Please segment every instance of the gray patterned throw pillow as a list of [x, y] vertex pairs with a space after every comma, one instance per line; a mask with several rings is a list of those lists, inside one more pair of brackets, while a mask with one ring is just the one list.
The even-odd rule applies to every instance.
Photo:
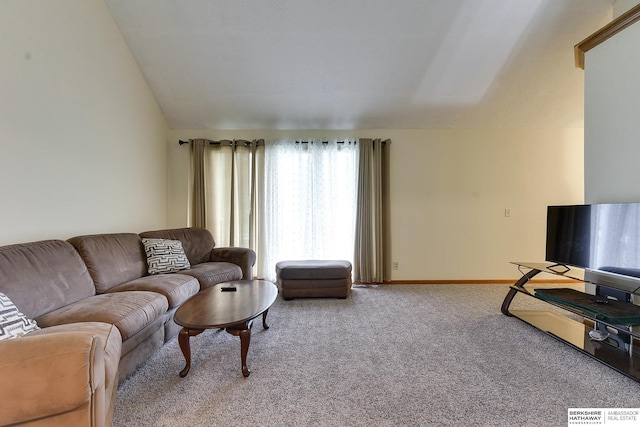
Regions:
[[27, 318], [13, 303], [4, 293], [0, 293], [0, 340], [18, 338], [30, 332], [40, 329], [34, 320]]
[[190, 268], [190, 264], [183, 249], [182, 244], [179, 240], [174, 240], [147, 238], [143, 238], [142, 240], [147, 258], [148, 272], [150, 274], [171, 273]]

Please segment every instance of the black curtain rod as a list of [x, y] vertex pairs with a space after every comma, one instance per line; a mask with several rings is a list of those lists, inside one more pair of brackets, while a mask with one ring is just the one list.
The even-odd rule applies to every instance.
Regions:
[[[222, 140], [220, 141], [208, 141], [209, 145], [221, 145], [221, 144], [226, 142], [234, 144], [242, 144], [247, 145], [247, 146], [252, 144], [252, 141], [244, 140]], [[191, 141], [186, 141], [180, 140], [178, 142], [180, 146], [191, 143], [189, 142]], [[264, 142], [263, 139], [259, 139], [254, 141], [258, 144], [262, 144]]]
[[[243, 143], [246, 145], [250, 145], [252, 141], [242, 140], [232, 140], [234, 141], [226, 140], [221, 141], [209, 141], [209, 145], [219, 145], [223, 142], [230, 142]], [[179, 140], [178, 142], [181, 146], [185, 144], [189, 144], [190, 141]], [[301, 144], [299, 143], [306, 144], [311, 141], [295, 141], [296, 144]], [[381, 140], [382, 143], [385, 144], [391, 140]], [[344, 144], [346, 141], [335, 141], [339, 144]], [[321, 141], [322, 144], [328, 144], [330, 141]], [[357, 141], [348, 141], [349, 145], [353, 142], [356, 145]], [[264, 140], [260, 139], [256, 141], [259, 143]], [[310, 142], [313, 143], [313, 141]]]
[[[295, 141], [296, 144], [303, 143], [301, 144], [313, 143], [313, 141]], [[344, 144], [346, 142], [344, 141], [336, 141], [336, 143], [340, 144]], [[328, 141], [321, 141], [322, 144], [327, 144], [330, 142]], [[347, 142], [350, 144], [351, 142], [352, 141]], [[355, 141], [354, 142], [355, 144]]]

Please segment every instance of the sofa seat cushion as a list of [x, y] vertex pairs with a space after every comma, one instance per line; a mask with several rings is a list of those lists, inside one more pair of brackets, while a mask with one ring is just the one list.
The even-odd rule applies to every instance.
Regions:
[[168, 310], [168, 301], [163, 295], [154, 292], [140, 291], [130, 291], [128, 292], [119, 292], [97, 295], [48, 313], [36, 319], [41, 328], [69, 323], [84, 322], [103, 322], [113, 324], [119, 329], [123, 341], [134, 335], [161, 316]]
[[152, 291], [163, 295], [168, 299], [169, 308], [177, 307], [200, 290], [200, 286], [198, 280], [193, 276], [182, 274], [158, 274], [160, 275], [145, 276], [120, 285], [110, 289], [110, 292], [137, 291]]
[[181, 271], [182, 274], [186, 274], [194, 277], [200, 282], [200, 289], [205, 289], [220, 283], [236, 280], [241, 280], [243, 276], [242, 268], [235, 264], [227, 262], [207, 262], [195, 265], [190, 269]]

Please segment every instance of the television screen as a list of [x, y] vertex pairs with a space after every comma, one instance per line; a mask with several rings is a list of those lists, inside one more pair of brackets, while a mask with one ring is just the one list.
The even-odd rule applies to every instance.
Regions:
[[592, 237], [591, 228], [591, 219], [592, 205], [575, 205], [573, 206], [549, 206], [547, 213], [547, 231], [546, 260], [560, 264], [586, 268], [590, 266], [591, 244]]
[[640, 288], [640, 203], [626, 203], [622, 204], [608, 204], [549, 206], [547, 212], [546, 260], [554, 263], [586, 269], [585, 278], [604, 285], [632, 291]]

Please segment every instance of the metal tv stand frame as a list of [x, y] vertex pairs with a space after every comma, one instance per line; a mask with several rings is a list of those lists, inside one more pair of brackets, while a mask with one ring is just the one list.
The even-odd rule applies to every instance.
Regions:
[[[504, 315], [515, 317], [590, 356], [628, 377], [640, 382], [640, 334], [632, 328], [622, 325], [616, 325], [605, 322], [591, 314], [574, 307], [555, 301], [544, 300], [537, 296], [531, 286], [525, 288], [529, 281], [541, 272], [580, 281], [585, 282], [585, 270], [550, 263], [520, 262], [511, 262], [517, 266], [523, 275], [515, 284], [511, 286], [502, 304], [501, 310]], [[552, 305], [582, 318], [582, 322], [575, 320], [555, 311], [545, 310], [510, 310], [510, 305], [517, 295], [524, 295]], [[610, 337], [603, 341], [592, 340], [589, 334], [594, 328], [610, 331]], [[632, 294], [639, 300], [640, 296], [637, 288]], [[620, 336], [627, 337], [628, 344], [624, 344]]]

